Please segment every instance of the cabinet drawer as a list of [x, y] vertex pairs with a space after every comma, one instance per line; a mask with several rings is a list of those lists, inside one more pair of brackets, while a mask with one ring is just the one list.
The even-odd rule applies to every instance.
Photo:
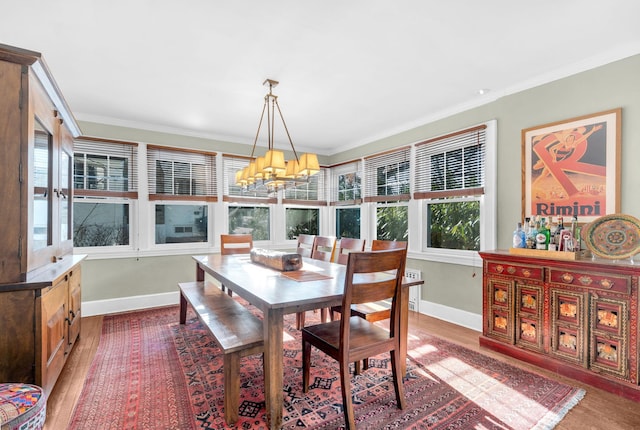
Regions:
[[489, 261], [487, 264], [487, 272], [490, 274], [506, 275], [529, 279], [538, 280], [543, 281], [544, 270], [542, 267], [538, 266], [519, 264], [514, 264], [503, 262], [495, 262]]
[[606, 291], [613, 291], [621, 293], [630, 294], [631, 282], [631, 276], [619, 275], [608, 273], [586, 272], [580, 272], [558, 268], [551, 268], [549, 272], [550, 282]]

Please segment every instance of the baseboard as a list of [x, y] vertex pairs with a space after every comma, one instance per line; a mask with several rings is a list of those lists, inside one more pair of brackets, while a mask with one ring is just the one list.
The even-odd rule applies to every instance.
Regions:
[[471, 329], [480, 332], [482, 331], [482, 315], [431, 302], [427, 301], [421, 300], [419, 308], [420, 313]]
[[129, 311], [155, 307], [172, 305], [179, 303], [179, 291], [174, 292], [137, 296], [126, 297], [86, 302], [82, 302], [81, 312], [83, 317], [98, 315], [102, 315]]
[[[101, 300], [86, 302], [82, 302], [82, 315], [86, 317], [88, 316], [101, 315], [137, 310], [154, 307], [173, 305], [179, 303], [179, 292], [175, 292]], [[482, 329], [482, 316], [473, 313], [431, 302], [422, 300], [419, 307], [420, 313], [427, 315], [455, 324], [480, 332]]]

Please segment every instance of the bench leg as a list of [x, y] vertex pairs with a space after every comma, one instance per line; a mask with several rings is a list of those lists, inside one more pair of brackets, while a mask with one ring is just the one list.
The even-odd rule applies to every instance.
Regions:
[[179, 318], [180, 324], [185, 324], [186, 322], [187, 305], [187, 301], [181, 291], [180, 298], [180, 314]]
[[240, 352], [228, 353], [224, 355], [224, 413], [226, 423], [230, 425], [238, 421], [239, 415], [240, 381]]

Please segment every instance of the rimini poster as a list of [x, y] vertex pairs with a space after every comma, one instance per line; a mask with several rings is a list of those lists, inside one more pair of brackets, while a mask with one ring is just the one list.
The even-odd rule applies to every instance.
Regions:
[[603, 215], [619, 212], [621, 125], [621, 108], [539, 126], [522, 130], [523, 196], [523, 217], [538, 215], [545, 217], [563, 216], [565, 220], [577, 216], [580, 223], [589, 222]]

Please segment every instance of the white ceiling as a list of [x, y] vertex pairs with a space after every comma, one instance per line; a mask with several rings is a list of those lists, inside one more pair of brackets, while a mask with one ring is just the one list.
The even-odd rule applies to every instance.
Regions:
[[[372, 141], [536, 85], [640, 53], [640, 1], [634, 0], [394, 0], [185, 0], [0, 0], [0, 43], [41, 52], [77, 119], [229, 140], [233, 142], [253, 143], [266, 89], [262, 84], [266, 77], [281, 81], [275, 91], [296, 149], [331, 154]], [[287, 142], [283, 131], [276, 129], [276, 141]], [[492, 90], [478, 96], [479, 88]]]

